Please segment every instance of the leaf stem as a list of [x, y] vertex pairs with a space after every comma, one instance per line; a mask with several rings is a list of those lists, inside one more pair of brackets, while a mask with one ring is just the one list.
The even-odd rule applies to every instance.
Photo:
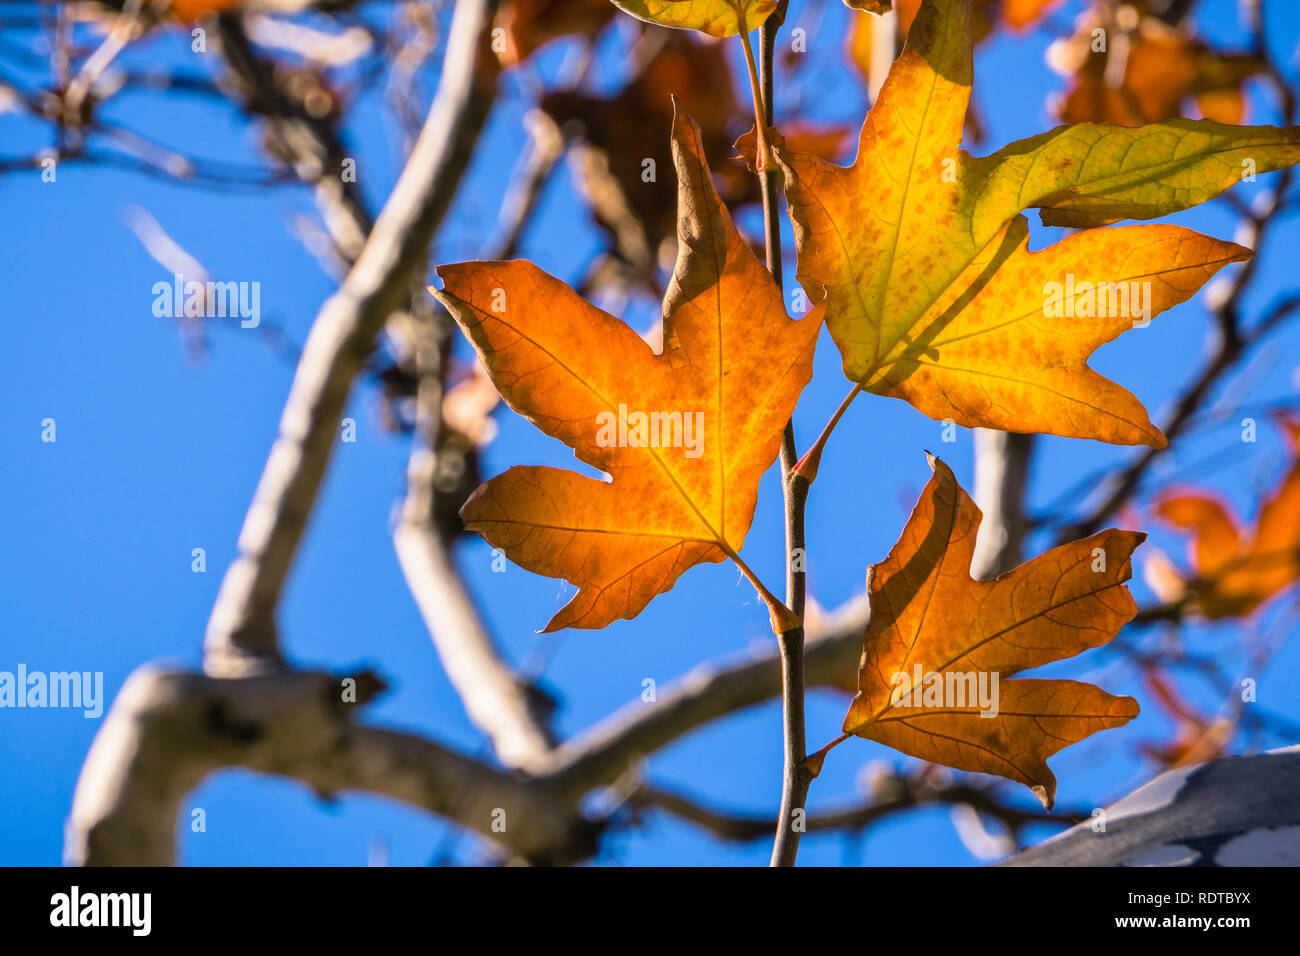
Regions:
[[773, 633], [779, 635], [790, 628], [799, 626], [800, 618], [768, 589], [737, 553], [724, 546], [728, 556], [736, 565], [749, 582], [753, 585], [768, 608], [770, 621]]
[[819, 775], [826, 755], [836, 746], [848, 739], [851, 735], [847, 733], [842, 733], [818, 751], [808, 756], [805, 761], [805, 765], [814, 777]]
[[[755, 170], [761, 175], [766, 175], [768, 150], [766, 130], [771, 123], [770, 94], [765, 98], [747, 29], [747, 24], [742, 21], [739, 36], [742, 44], [749, 76], [755, 118], [756, 140]], [[768, 34], [771, 17], [760, 30], [760, 37], [765, 39]]]
[[794, 470], [796, 474], [802, 477], [810, 484], [816, 479], [823, 450], [832, 432], [857, 395], [863, 390], [862, 385], [858, 382], [841, 403], [815, 442], [799, 461]]

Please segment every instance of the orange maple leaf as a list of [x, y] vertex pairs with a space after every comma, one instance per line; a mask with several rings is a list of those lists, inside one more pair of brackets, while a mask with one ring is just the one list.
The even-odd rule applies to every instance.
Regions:
[[169, 10], [172, 17], [182, 22], [189, 23], [211, 13], [219, 13], [236, 7], [242, 4], [246, 0], [172, 0]]
[[514, 66], [531, 56], [534, 52], [554, 39], [564, 36], [575, 35], [591, 39], [601, 32], [615, 14], [613, 6], [606, 0], [508, 0], [499, 7], [493, 26], [503, 31], [504, 47], [497, 55], [503, 66]]
[[[1243, 83], [1266, 67], [1256, 55], [1215, 51], [1196, 39], [1186, 27], [1172, 27], [1157, 16], [1145, 16], [1133, 7], [1121, 7], [1118, 17], [1099, 10], [1082, 19], [1073, 37], [1053, 45], [1048, 58], [1057, 71], [1072, 77], [1071, 87], [1061, 101], [1056, 113], [1067, 123], [1090, 121], [1135, 126], [1181, 116], [1185, 100], [1194, 99], [1202, 116], [1224, 123], [1239, 124], [1247, 111]], [[1093, 49], [1097, 29], [1106, 30], [1110, 45], [1103, 52]]]
[[1045, 758], [1095, 732], [1123, 725], [1139, 713], [1135, 699], [1114, 696], [1090, 684], [1067, 680], [1007, 679], [1020, 671], [1069, 657], [1110, 641], [1138, 609], [1123, 582], [1131, 576], [1131, 555], [1145, 534], [1111, 529], [1056, 548], [990, 581], [973, 580], [970, 569], [981, 512], [942, 461], [930, 456], [934, 473], [887, 560], [868, 569], [867, 585], [871, 610], [858, 671], [858, 690], [843, 724], [843, 733], [874, 740], [921, 759], [963, 770], [995, 774], [1026, 784], [1050, 810], [1057, 784]]
[[814, 300], [826, 293], [828, 328], [842, 355], [844, 373], [859, 389], [906, 400], [927, 416], [960, 424], [1163, 447], [1167, 442], [1136, 397], [1086, 366], [1087, 358], [1099, 346], [1189, 297], [1221, 267], [1251, 254], [1240, 246], [1167, 225], [1086, 230], [1036, 253], [1028, 250], [1028, 224], [1021, 210], [1040, 207], [1047, 225], [1095, 227], [1124, 218], [1148, 219], [1204, 202], [1240, 180], [1244, 169], [1271, 170], [1300, 161], [1300, 128], [1242, 128], [1180, 120], [1135, 129], [1091, 124], [1062, 127], [977, 159], [959, 148], [972, 82], [970, 0], [926, 0], [862, 130], [857, 159], [848, 169], [780, 146], [771, 149], [784, 179], [797, 242], [799, 279]]
[[1171, 769], [1205, 762], [1222, 755], [1236, 731], [1236, 718], [1240, 709], [1240, 700], [1230, 698], [1230, 710], [1237, 712], [1232, 718], [1222, 715], [1208, 717], [1201, 714], [1180, 695], [1168, 673], [1157, 666], [1148, 666], [1143, 669], [1143, 682], [1158, 705], [1174, 722], [1174, 737], [1167, 742], [1141, 742], [1138, 747], [1139, 751], [1167, 769]]
[[787, 317], [779, 289], [736, 229], [712, 184], [697, 124], [682, 112], [673, 123], [674, 160], [678, 177], [679, 256], [663, 305], [663, 350], [657, 354], [626, 324], [584, 301], [566, 285], [526, 261], [465, 263], [438, 267], [445, 289], [435, 293], [468, 335], [504, 400], [545, 432], [572, 447], [579, 459], [612, 475], [608, 482], [549, 467], [514, 467], [475, 490], [461, 511], [466, 524], [526, 569], [570, 580], [580, 591], [545, 627], [597, 628], [634, 615], [693, 565], [732, 558], [747, 572], [737, 555], [753, 518], [759, 478], [776, 458], [785, 424], [811, 374], [820, 310], [797, 322]]
[[1229, 505], [1206, 493], [1189, 491], [1171, 492], [1159, 498], [1154, 512], [1168, 524], [1190, 535], [1188, 559], [1191, 573], [1173, 581], [1174, 588], [1161, 594], [1166, 600], [1189, 600], [1207, 619], [1247, 616], [1300, 579], [1300, 418], [1280, 420], [1280, 426], [1289, 442], [1294, 462], [1274, 494], [1261, 506], [1253, 531], [1248, 537]]

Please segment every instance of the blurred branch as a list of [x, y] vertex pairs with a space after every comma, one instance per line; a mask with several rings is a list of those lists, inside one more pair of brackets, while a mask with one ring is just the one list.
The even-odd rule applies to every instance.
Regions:
[[[755, 656], [702, 665], [660, 691], [654, 704], [634, 701], [561, 746], [554, 755], [552, 772], [560, 775], [568, 792], [579, 792], [613, 783], [644, 757], [692, 731], [722, 717], [776, 697], [781, 691], [781, 662], [775, 650]], [[805, 675], [808, 686], [839, 685], [854, 674], [869, 613], [865, 595], [846, 604], [816, 628], [810, 628], [805, 647]]]
[[[385, 320], [388, 333], [417, 368], [417, 424], [407, 476], [407, 497], [394, 533], [394, 545], [403, 573], [449, 678], [473, 723], [488, 735], [499, 758], [509, 766], [535, 766], [553, 743], [546, 721], [549, 705], [535, 689], [506, 666], [470, 597], [450, 553], [452, 538], [439, 532], [436, 478], [439, 472], [438, 444], [445, 365], [450, 342], [447, 316], [435, 311], [423, 284], [424, 263], [422, 258], [407, 295]], [[345, 180], [325, 170], [338, 170], [346, 152], [331, 122], [311, 117], [280, 90], [272, 71], [257, 60], [238, 16], [221, 17], [222, 44], [250, 103], [268, 117], [279, 147], [305, 181], [315, 182], [326, 225], [342, 261], [352, 263], [373, 226], [354, 179]], [[520, 231], [533, 205], [530, 199], [518, 213]]]
[[322, 307], [308, 336], [281, 421], [280, 434], [271, 452], [240, 535], [238, 556], [225, 575], [211, 616], [205, 640], [205, 668], [214, 674], [240, 674], [281, 663], [274, 619], [280, 592], [325, 474], [351, 385], [387, 318], [409, 300], [411, 285], [427, 254], [427, 248], [452, 199], [493, 100], [496, 83], [495, 62], [484, 51], [496, 0], [465, 0], [456, 7], [439, 88], [417, 143], [392, 193], [341, 288]]
[[974, 432], [975, 454], [974, 500], [983, 513], [971, 566], [971, 576], [977, 579], [992, 578], [1019, 565], [1023, 559], [1022, 543], [1027, 527], [1024, 506], [1029, 467], [1034, 447], [1034, 436], [977, 428]]
[[[358, 189], [355, 176], [344, 176], [342, 166], [348, 155], [332, 124], [326, 119], [310, 115], [302, 104], [294, 101], [284, 93], [269, 67], [260, 61], [253, 50], [239, 14], [224, 13], [218, 17], [218, 34], [226, 61], [237, 78], [247, 109], [265, 116], [282, 158], [290, 162], [300, 179], [314, 185], [329, 229], [345, 261], [354, 263], [372, 227], [372, 220]], [[471, 63], [463, 68], [474, 69]]]
[[493, 769], [424, 739], [394, 730], [355, 725], [351, 713], [383, 689], [383, 682], [367, 671], [354, 675], [355, 703], [344, 702], [344, 675], [310, 672], [287, 672], [243, 678], [224, 678], [144, 667], [129, 678], [97, 733], [78, 781], [66, 834], [66, 862], [76, 865], [174, 865], [177, 826], [185, 797], [211, 772], [232, 767], [297, 778], [325, 798], [341, 792], [365, 792], [382, 795], [440, 815], [478, 833], [529, 861], [564, 863], [588, 857], [594, 850], [597, 828], [578, 817], [572, 808], [551, 799], [546, 786]]
[[532, 145], [520, 177], [513, 185], [503, 205], [501, 219], [503, 232], [492, 253], [484, 258], [507, 260], [515, 256], [526, 228], [531, 221], [543, 188], [564, 153], [564, 138], [553, 118], [542, 109], [534, 109], [524, 116], [524, 124], [529, 133]]
[[413, 346], [418, 381], [416, 426], [407, 474], [407, 492], [392, 538], [405, 579], [430, 633], [446, 673], [473, 723], [488, 735], [499, 758], [508, 766], [532, 769], [540, 767], [554, 743], [547, 721], [552, 704], [530, 683], [517, 675], [504, 663], [467, 590], [450, 551], [453, 535], [441, 534], [439, 515], [439, 435], [442, 429], [442, 405], [445, 363], [450, 347], [449, 317], [439, 311], [434, 317], [410, 318], [406, 341]]
[[[1025, 810], [1002, 802], [991, 788], [934, 781], [924, 771], [910, 775], [890, 774], [873, 781], [871, 797], [860, 804], [807, 816], [806, 827], [809, 833], [842, 831], [857, 833], [888, 816], [920, 807], [938, 805], [967, 806], [979, 814], [999, 820], [1014, 833], [1031, 823], [1047, 823], [1069, 826], [1087, 817], [1081, 811], [1059, 811]], [[634, 808], [660, 810], [699, 827], [724, 840], [746, 842], [771, 837], [776, 829], [769, 817], [718, 811], [682, 794], [647, 785], [632, 794], [629, 801]]]

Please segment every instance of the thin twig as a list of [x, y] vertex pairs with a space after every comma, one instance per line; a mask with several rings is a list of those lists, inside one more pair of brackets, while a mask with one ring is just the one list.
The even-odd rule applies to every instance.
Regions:
[[[792, 420], [785, 426], [780, 457], [785, 508], [786, 582], [786, 605], [798, 620], [798, 625], [784, 629], [777, 635], [781, 660], [783, 740], [783, 781], [781, 802], [771, 860], [771, 866], [792, 866], [796, 863], [800, 834], [805, 830], [805, 802], [813, 776], [806, 763], [804, 630], [803, 623], [806, 599], [806, 548], [805, 513], [810, 480], [795, 472], [798, 456]], [[770, 163], [766, 162], [766, 129], [774, 125], [774, 55], [776, 35], [784, 20], [786, 5], [783, 1], [760, 28], [760, 63], [755, 105], [758, 154], [756, 166], [760, 180], [763, 206], [766, 263], [779, 289], [783, 287], [782, 262], [778, 201], [780, 192]], [[753, 81], [755, 69], [747, 35], [741, 35]]]

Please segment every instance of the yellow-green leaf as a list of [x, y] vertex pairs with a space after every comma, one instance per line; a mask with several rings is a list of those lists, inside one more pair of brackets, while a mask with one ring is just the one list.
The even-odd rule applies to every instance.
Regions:
[[842, 354], [845, 375], [868, 391], [907, 400], [928, 415], [960, 424], [1163, 447], [1165, 440], [1135, 396], [1087, 368], [1092, 350], [1194, 294], [1220, 267], [1250, 255], [1244, 248], [1165, 225], [1090, 230], [1040, 252], [1029, 252], [1023, 210], [1039, 207], [1048, 223], [1089, 226], [1124, 218], [1153, 218], [1205, 201], [1237, 182], [1245, 171], [1263, 172], [1300, 161], [1300, 130], [1177, 121], [1140, 128], [1085, 125], [1062, 129], [1008, 146], [989, 157], [974, 158], [959, 148], [972, 84], [970, 0], [926, 0], [862, 130], [856, 161], [847, 169], [779, 145], [772, 152], [783, 171], [798, 248], [798, 278], [815, 299], [826, 290], [828, 328]]
[[717, 37], [727, 37], [759, 28], [777, 6], [780, 0], [611, 0], [618, 8], [642, 20], [664, 26], [695, 30]]

